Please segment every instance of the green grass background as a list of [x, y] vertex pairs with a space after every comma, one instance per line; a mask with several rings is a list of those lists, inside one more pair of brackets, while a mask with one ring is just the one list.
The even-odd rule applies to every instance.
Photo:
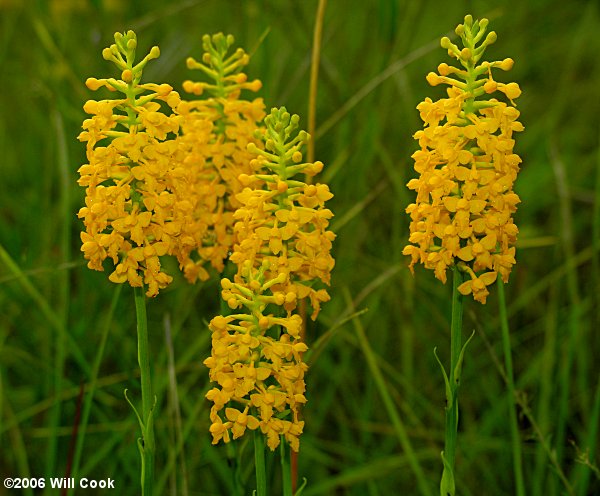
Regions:
[[[416, 145], [411, 136], [421, 125], [415, 106], [426, 96], [440, 98], [444, 90], [428, 87], [424, 76], [448, 58], [438, 41], [468, 14], [489, 17], [499, 40], [486, 52], [491, 59], [514, 58], [515, 68], [496, 79], [519, 82], [524, 94], [517, 102], [526, 131], [517, 137], [516, 150], [524, 160], [516, 188], [522, 200], [516, 219], [521, 231], [516, 264], [507, 290], [527, 495], [600, 494], [598, 451], [600, 324], [599, 314], [600, 178], [599, 123], [600, 97], [600, 15], [597, 1], [503, 1], [329, 0], [325, 13], [317, 112], [316, 155], [327, 165], [321, 179], [329, 183], [333, 192], [336, 267], [332, 277], [331, 299], [307, 335], [313, 349], [298, 473], [309, 480], [304, 496], [419, 494], [414, 477], [383, 404], [358, 337], [364, 331], [433, 493], [437, 494], [444, 432], [444, 384], [432, 350], [436, 346], [444, 364], [449, 361], [450, 285], [442, 286], [428, 270], [411, 277], [401, 252], [407, 240], [408, 219], [403, 210], [413, 197], [404, 184], [413, 176], [411, 156]], [[81, 421], [81, 387], [88, 392], [95, 361], [99, 365], [98, 380], [81, 455], [79, 476], [115, 479], [118, 495], [139, 494], [138, 424], [122, 393], [125, 387], [139, 404], [133, 293], [127, 286], [118, 294], [106, 274], [88, 270], [79, 251], [81, 222], [75, 217], [85, 194], [76, 183], [78, 167], [85, 161], [84, 145], [77, 141], [86, 99], [96, 97], [84, 85], [85, 78], [114, 76], [113, 66], [100, 57], [115, 31], [136, 30], [141, 51], [157, 43], [163, 54], [145, 70], [145, 81], [167, 82], [179, 89], [183, 79], [199, 77], [185, 69], [185, 57], [201, 55], [201, 35], [221, 31], [235, 35], [237, 43], [253, 54], [248, 74], [261, 79], [267, 107], [283, 105], [307, 122], [310, 53], [317, 2], [208, 0], [162, 2], [1, 0], [0, 17], [0, 477], [63, 477], [73, 450], [73, 425]], [[208, 430], [207, 374], [202, 362], [211, 349], [207, 321], [220, 311], [217, 280], [192, 288], [179, 278], [149, 304], [153, 375], [158, 400], [156, 420], [158, 494], [229, 495], [232, 491], [227, 449], [211, 447]], [[464, 364], [456, 480], [459, 495], [514, 495], [511, 446], [496, 290], [485, 306], [466, 300], [464, 335], [476, 331]], [[250, 495], [254, 485], [251, 445], [242, 445], [240, 474]], [[272, 457], [272, 494], [281, 493], [277, 459]], [[99, 360], [103, 335], [107, 346]]]

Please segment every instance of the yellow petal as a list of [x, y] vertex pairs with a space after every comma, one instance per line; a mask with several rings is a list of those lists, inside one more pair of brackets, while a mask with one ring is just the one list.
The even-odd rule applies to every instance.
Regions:
[[457, 254], [459, 258], [465, 261], [469, 261], [473, 260], [474, 257], [472, 253], [472, 246], [470, 245], [460, 249]]
[[480, 278], [479, 279], [487, 286], [493, 283], [497, 278], [497, 272], [487, 272], [478, 277]]
[[[455, 168], [455, 177], [460, 181], [466, 181], [469, 177], [471, 173], [471, 170], [465, 167], [460, 166]], [[459, 156], [460, 158], [460, 153]]]
[[458, 197], [445, 197], [443, 200], [444, 205], [448, 211], [452, 212], [456, 212], [459, 199]]
[[472, 280], [468, 280], [470, 281], [467, 281], [462, 284], [457, 288], [460, 293], [465, 296], [471, 293], [472, 289]]
[[258, 420], [253, 416], [249, 415], [248, 418], [247, 423], [247, 427], [252, 430], [254, 430], [258, 428], [260, 424]]
[[486, 223], [484, 218], [480, 218], [472, 221], [471, 224], [475, 233], [481, 233], [485, 231], [486, 227]]
[[484, 237], [481, 241], [481, 245], [487, 250], [492, 250], [496, 247], [497, 239], [496, 235], [497, 234], [493, 233]]
[[275, 215], [277, 219], [283, 222], [287, 222], [289, 218], [290, 211], [289, 211], [285, 209], [280, 209], [275, 212]]
[[257, 235], [260, 239], [265, 241], [270, 239], [271, 229], [267, 227], [260, 227], [255, 230], [255, 231]]
[[228, 420], [235, 422], [240, 414], [241, 413], [239, 410], [232, 408], [226, 408], [225, 410], [225, 414]]
[[117, 273], [117, 271], [115, 271], [109, 275], [109, 279], [111, 282], [118, 283], [123, 283], [127, 281], [127, 273]]
[[294, 223], [289, 223], [291, 224], [286, 224], [286, 226], [285, 227], [281, 229], [281, 235], [283, 240], [287, 240], [293, 237], [294, 235], [298, 230], [298, 226]]
[[277, 255], [281, 250], [282, 248], [282, 242], [281, 238], [279, 238], [273, 237], [275, 238], [271, 238], [269, 242], [269, 246], [273, 254]]
[[267, 379], [271, 374], [271, 370], [267, 368], [263, 367], [258, 367], [256, 370], [256, 376], [258, 380], [263, 381]]
[[157, 242], [152, 245], [154, 248], [158, 256], [162, 256], [166, 254], [168, 250], [168, 243], [164, 242]]
[[475, 214], [479, 213], [485, 208], [486, 204], [487, 203], [483, 200], [472, 200], [468, 203], [470, 203], [470, 212]]

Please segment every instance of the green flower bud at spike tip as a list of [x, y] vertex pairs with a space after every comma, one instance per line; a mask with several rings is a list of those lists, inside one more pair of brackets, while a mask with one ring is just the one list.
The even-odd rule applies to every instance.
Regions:
[[191, 57], [186, 62], [188, 68], [201, 70], [214, 81], [214, 84], [198, 83], [193, 87], [189, 82], [184, 83], [184, 88], [188, 91], [199, 94], [206, 89], [213, 97], [224, 98], [233, 93], [237, 93], [242, 89], [247, 89], [251, 91], [258, 91], [262, 85], [258, 80], [249, 82], [246, 75], [242, 71], [249, 61], [249, 57], [240, 47], [231, 54], [228, 53], [234, 41], [233, 35], [224, 36], [221, 32], [210, 36], [205, 34], [202, 38], [202, 44], [204, 51], [200, 62]]
[[486, 37], [485, 41], [484, 43], [488, 45], [495, 43], [497, 39], [497, 35], [495, 31], [491, 31]]
[[452, 44], [450, 39], [448, 37], [444, 37], [440, 39], [440, 44], [442, 48], [448, 49], [453, 46], [456, 46]]

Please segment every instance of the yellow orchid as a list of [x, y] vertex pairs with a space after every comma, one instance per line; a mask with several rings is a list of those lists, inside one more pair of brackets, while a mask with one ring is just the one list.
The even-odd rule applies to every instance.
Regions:
[[[443, 38], [441, 44], [461, 67], [456, 67], [443, 63], [438, 66], [438, 73], [430, 72], [426, 79], [432, 86], [448, 84], [447, 97], [434, 102], [428, 97], [417, 106], [425, 127], [414, 135], [421, 148], [413, 154], [414, 168], [419, 177], [408, 182], [408, 188], [417, 192], [416, 201], [405, 209], [411, 218], [409, 242], [402, 253], [411, 257], [410, 270], [417, 262], [434, 271], [436, 278], [446, 283], [446, 269], [456, 264], [471, 274], [471, 279], [460, 286], [462, 294], [472, 294], [475, 300], [486, 303], [487, 289], [499, 272], [506, 283], [514, 262], [514, 247], [518, 230], [512, 219], [519, 198], [512, 190], [521, 160], [513, 151], [513, 133], [523, 130], [514, 101], [521, 93], [517, 83], [497, 83], [492, 76], [492, 69], [510, 70], [513, 65], [512, 58], [494, 62], [481, 61], [485, 48], [497, 39], [493, 31], [484, 38], [488, 20], [483, 19], [474, 24], [469, 16], [456, 30], [465, 46], [461, 49], [447, 38]], [[487, 96], [500, 91], [511, 104]]]

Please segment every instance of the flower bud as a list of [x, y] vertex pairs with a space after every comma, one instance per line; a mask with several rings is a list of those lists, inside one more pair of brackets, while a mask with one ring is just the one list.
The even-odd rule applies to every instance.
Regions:
[[121, 78], [124, 82], [129, 83], [133, 80], [133, 74], [131, 70], [129, 69], [127, 69], [122, 72]]
[[158, 58], [160, 55], [160, 50], [158, 46], [153, 46], [150, 51], [147, 58], [149, 60]]
[[442, 63], [438, 65], [438, 71], [441, 76], [446, 76], [450, 74], [450, 66], [446, 63]]
[[500, 66], [499, 66], [502, 70], [507, 71], [511, 70], [514, 64], [514, 62], [512, 58], [506, 58], [501, 62]]

